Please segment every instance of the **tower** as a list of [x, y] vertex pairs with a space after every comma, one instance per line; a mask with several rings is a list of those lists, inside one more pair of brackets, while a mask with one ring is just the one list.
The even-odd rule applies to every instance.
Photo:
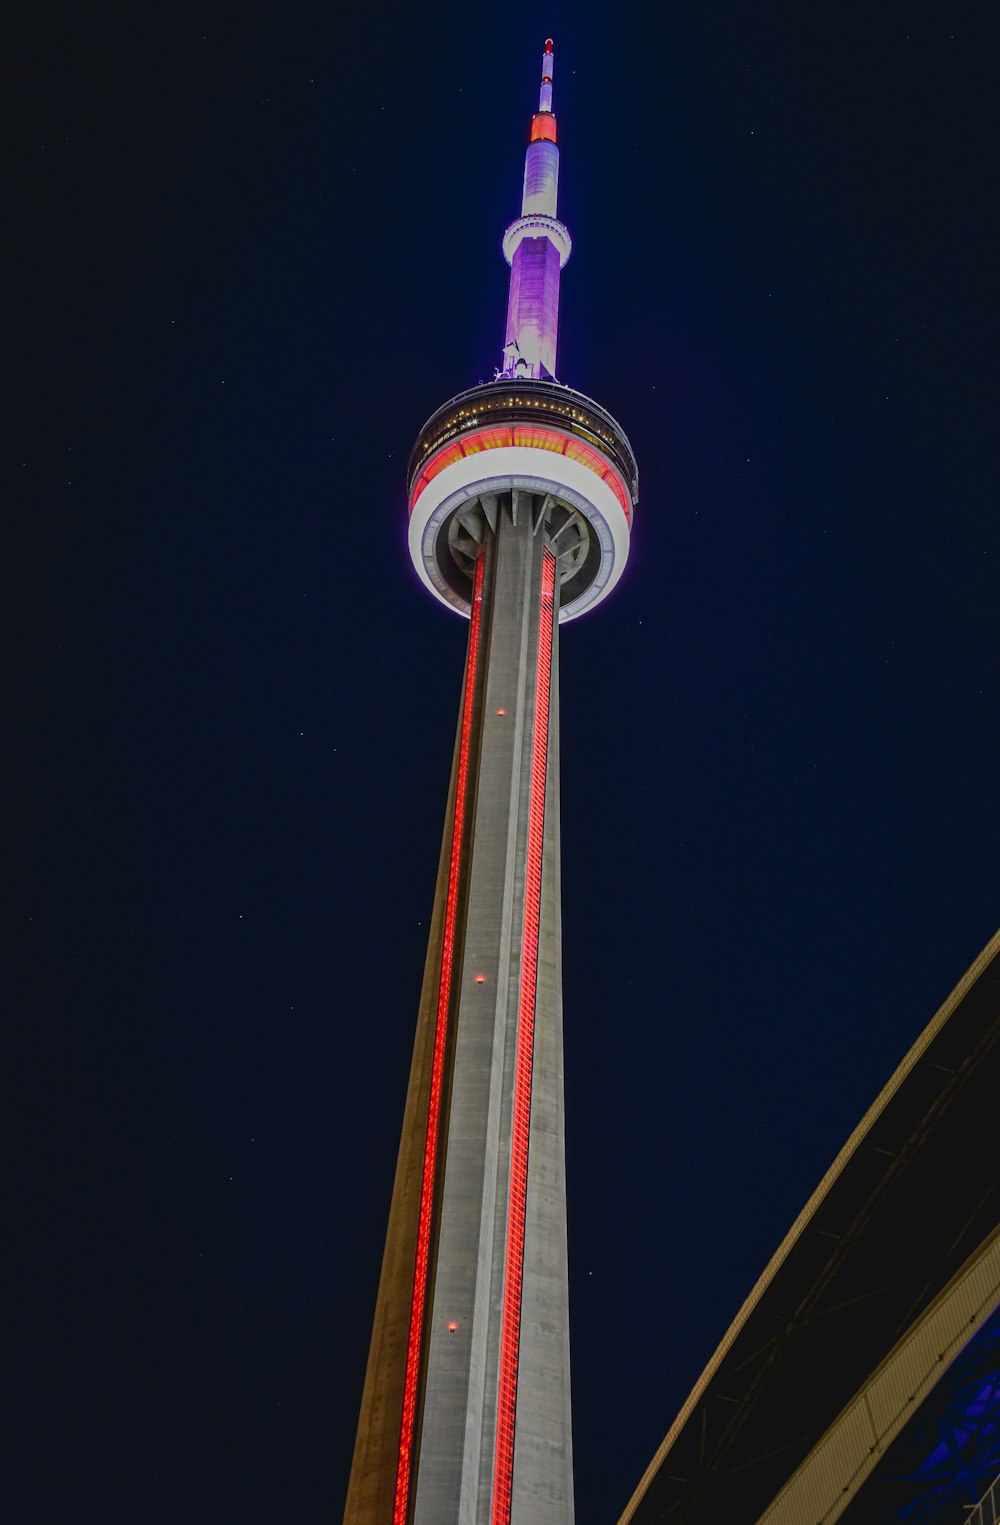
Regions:
[[559, 153], [552, 103], [552, 39], [545, 43], [539, 103], [526, 149], [521, 214], [505, 231], [502, 248], [511, 270], [502, 364], [494, 381], [460, 393], [433, 414], [417, 436], [408, 467], [409, 547], [418, 575], [437, 599], [469, 619], [468, 652], [412, 1067], [345, 1519], [351, 1525], [567, 1525], [573, 1518], [563, 1113], [558, 742], [558, 628], [605, 599], [624, 569], [637, 493], [637, 469], [627, 437], [602, 406], [555, 380], [560, 273], [572, 250], [569, 233], [557, 216]]

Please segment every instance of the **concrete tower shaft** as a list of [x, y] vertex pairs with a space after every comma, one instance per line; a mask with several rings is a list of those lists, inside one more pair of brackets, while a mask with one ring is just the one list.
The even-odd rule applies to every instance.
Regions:
[[538, 494], [502, 494], [476, 560], [466, 675], [409, 1092], [346, 1518], [353, 1525], [393, 1522], [564, 1525], [573, 1518], [572, 1494], [563, 1116], [558, 780], [558, 590], [556, 559]]

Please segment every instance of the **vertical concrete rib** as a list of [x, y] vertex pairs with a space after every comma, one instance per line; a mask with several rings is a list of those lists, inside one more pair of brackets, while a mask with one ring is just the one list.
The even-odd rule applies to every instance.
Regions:
[[531, 743], [518, 1004], [513, 1038], [514, 1062], [509, 1179], [507, 1194], [501, 1308], [497, 1410], [491, 1513], [491, 1525], [510, 1525], [514, 1460], [515, 1420], [519, 1395], [522, 1300], [526, 1260], [534, 1260], [537, 1248], [526, 1243], [529, 1149], [535, 1074], [534, 1066], [541, 924], [541, 894], [546, 806], [551, 674], [555, 595], [555, 557], [547, 547], [542, 553], [535, 666], [535, 692], [531, 710]]
[[560, 851], [558, 640], [555, 635], [552, 652], [547, 789], [530, 1140], [518, 1390], [512, 1487], [511, 1520], [539, 1525], [565, 1525], [574, 1515], [572, 1463], [564, 1100]]
[[429, 1095], [437, 1015], [443, 939], [463, 717], [461, 704], [458, 726], [409, 1081], [364, 1388], [345, 1511], [345, 1525], [392, 1525], [400, 1448], [401, 1421], [419, 1217]]

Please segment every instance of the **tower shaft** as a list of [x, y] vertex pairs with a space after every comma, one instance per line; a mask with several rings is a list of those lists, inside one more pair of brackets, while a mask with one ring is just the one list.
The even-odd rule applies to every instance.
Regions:
[[552, 104], [553, 43], [548, 38], [525, 163], [521, 214], [505, 231], [502, 248], [511, 270], [504, 360], [493, 381], [455, 395], [424, 422], [407, 469], [410, 552], [418, 575], [437, 599], [470, 619], [468, 652], [413, 1061], [346, 1513], [346, 1525], [573, 1525], [562, 1041], [558, 695], [558, 629], [608, 597], [624, 568], [639, 485], [634, 455], [621, 427], [601, 405], [554, 380], [560, 271], [571, 254], [570, 234], [557, 217], [559, 158]]
[[563, 1106], [558, 771], [558, 550], [547, 541], [546, 496], [516, 489], [482, 499], [466, 672], [412, 1071], [346, 1518], [350, 1525], [439, 1525], [453, 1521], [476, 1525], [567, 1525], [573, 1514], [571, 1457]]

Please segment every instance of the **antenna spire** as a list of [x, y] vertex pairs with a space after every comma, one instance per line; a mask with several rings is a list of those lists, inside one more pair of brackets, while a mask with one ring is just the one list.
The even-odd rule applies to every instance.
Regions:
[[525, 157], [521, 216], [505, 231], [502, 248], [511, 270], [503, 364], [498, 374], [516, 380], [554, 380], [558, 321], [559, 275], [572, 250], [569, 232], [557, 217], [559, 159], [556, 119], [552, 111], [553, 39], [547, 38], [544, 45], [538, 108], [532, 118], [530, 138]]
[[538, 112], [552, 112], [553, 38], [548, 38], [545, 42], [545, 47], [542, 59], [541, 81]]

